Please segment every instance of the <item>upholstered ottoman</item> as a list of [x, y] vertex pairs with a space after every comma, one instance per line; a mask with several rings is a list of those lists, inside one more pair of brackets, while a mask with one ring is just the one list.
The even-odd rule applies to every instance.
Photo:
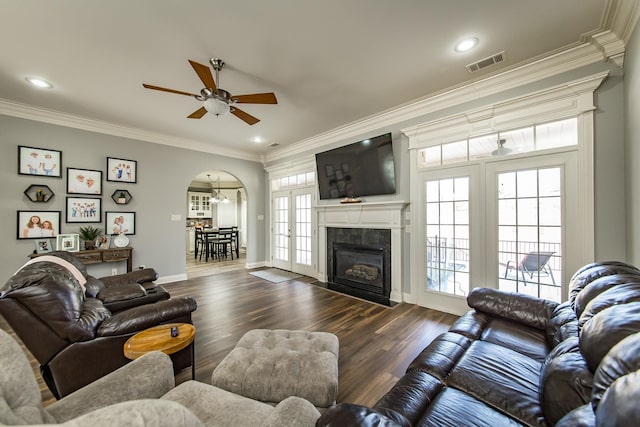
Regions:
[[234, 348], [213, 371], [212, 378], [213, 385], [231, 392], [263, 402], [277, 403], [290, 396], [297, 396], [305, 399], [320, 408], [328, 407], [336, 403], [338, 384], [338, 357], [339, 343], [337, 337], [331, 333], [318, 332], [260, 329], [248, 331], [240, 340]]

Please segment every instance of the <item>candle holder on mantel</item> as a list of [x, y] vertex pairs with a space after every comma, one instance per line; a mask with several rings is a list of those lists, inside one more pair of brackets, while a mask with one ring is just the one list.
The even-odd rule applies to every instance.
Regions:
[[342, 204], [349, 204], [356, 203], [360, 203], [363, 201], [358, 197], [346, 197], [339, 202]]

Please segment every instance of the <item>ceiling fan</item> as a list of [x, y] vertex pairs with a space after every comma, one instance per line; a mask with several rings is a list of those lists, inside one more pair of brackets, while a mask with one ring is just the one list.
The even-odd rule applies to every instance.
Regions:
[[217, 87], [216, 82], [220, 83], [219, 76], [219, 72], [224, 67], [225, 62], [218, 58], [211, 58], [210, 63], [216, 73], [216, 78], [214, 79], [209, 67], [191, 60], [189, 62], [204, 85], [205, 87], [197, 94], [160, 87], [143, 83], [143, 87], [156, 90], [184, 95], [193, 97], [199, 101], [203, 101], [203, 106], [188, 116], [188, 118], [199, 119], [209, 112], [217, 116], [221, 116], [229, 112], [250, 125], [253, 125], [261, 120], [236, 107], [234, 104], [244, 103], [251, 104], [277, 104], [277, 100], [274, 92], [242, 95], [232, 95], [227, 91]]

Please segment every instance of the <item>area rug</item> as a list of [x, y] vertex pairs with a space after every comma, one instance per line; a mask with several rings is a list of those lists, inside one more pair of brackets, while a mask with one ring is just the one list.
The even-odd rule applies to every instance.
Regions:
[[250, 274], [263, 279], [269, 281], [273, 283], [278, 283], [297, 278], [302, 277], [301, 275], [283, 270], [275, 268], [268, 268], [270, 269], [261, 270], [248, 273]]

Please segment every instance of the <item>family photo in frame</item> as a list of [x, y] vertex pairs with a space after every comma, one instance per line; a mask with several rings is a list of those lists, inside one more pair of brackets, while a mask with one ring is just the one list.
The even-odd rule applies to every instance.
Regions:
[[66, 223], [81, 223], [90, 222], [101, 223], [101, 198], [67, 197], [66, 200]]
[[79, 243], [80, 245], [79, 234], [61, 234], [56, 237], [56, 250], [60, 251], [77, 252], [80, 250]]
[[73, 168], [67, 168], [67, 193], [73, 194], [102, 195], [102, 171]]
[[59, 211], [17, 211], [17, 239], [33, 239], [54, 237], [59, 233], [61, 212]]
[[105, 234], [117, 235], [122, 234], [131, 235], [135, 234], [135, 212], [105, 212]]
[[18, 173], [22, 175], [31, 175], [47, 177], [62, 177], [62, 151], [23, 146], [18, 146]]
[[35, 245], [35, 249], [38, 254], [50, 252], [54, 250], [54, 247], [51, 239], [37, 239], [34, 241]]
[[131, 160], [107, 157], [107, 181], [123, 182], [128, 183], [137, 183], [137, 161]]

